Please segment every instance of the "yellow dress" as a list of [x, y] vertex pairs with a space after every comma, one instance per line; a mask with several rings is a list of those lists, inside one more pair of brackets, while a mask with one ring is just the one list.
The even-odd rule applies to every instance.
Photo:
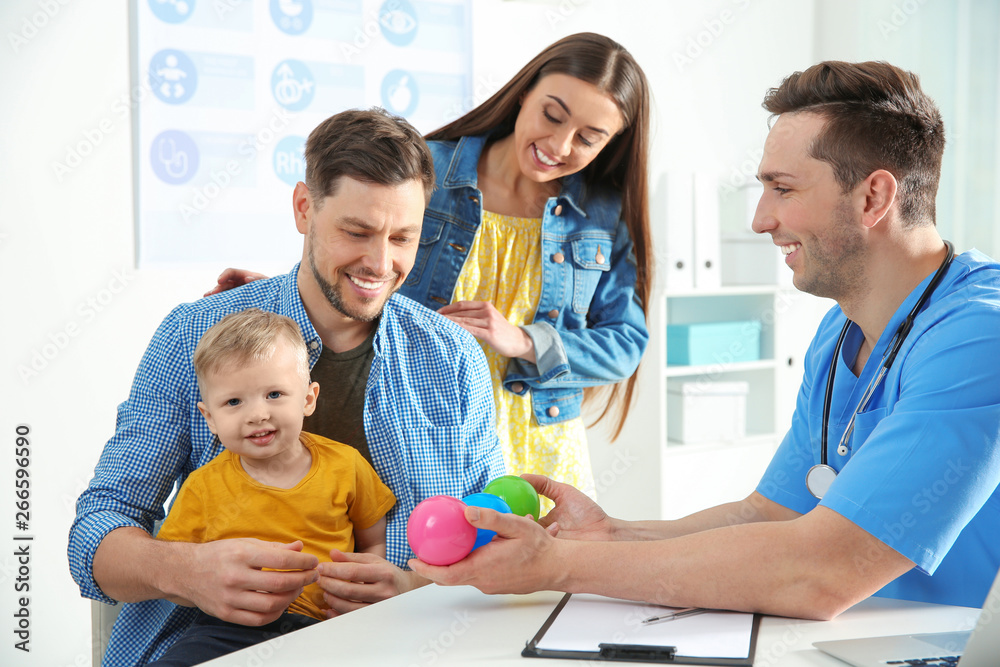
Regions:
[[[517, 218], [484, 211], [482, 221], [455, 287], [453, 301], [489, 301], [514, 326], [531, 323], [539, 302], [542, 279], [541, 256], [541, 218]], [[538, 424], [533, 415], [530, 391], [520, 396], [504, 389], [502, 383], [509, 361], [486, 343], [481, 343], [489, 364], [496, 402], [497, 430], [510, 474], [533, 473], [546, 475], [558, 481], [569, 483], [593, 497], [596, 493], [583, 420], [579, 418], [544, 426]], [[552, 505], [543, 500], [543, 515]]]

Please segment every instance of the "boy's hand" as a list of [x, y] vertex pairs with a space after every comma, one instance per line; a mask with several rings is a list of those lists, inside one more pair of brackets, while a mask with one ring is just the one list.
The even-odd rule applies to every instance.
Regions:
[[174, 587], [179, 594], [167, 598], [178, 603], [190, 602], [211, 615], [226, 621], [251, 626], [259, 626], [276, 620], [301, 592], [303, 587], [318, 580], [318, 559], [313, 555], [301, 553], [302, 541], [284, 544], [247, 538], [222, 540], [200, 544], [189, 544], [178, 566], [182, 569]]
[[366, 553], [352, 553], [331, 550], [331, 562], [323, 562], [318, 565], [320, 587], [324, 590], [324, 598], [330, 607], [327, 613], [328, 617], [334, 617], [392, 597], [427, 584], [427, 580], [412, 572], [408, 572], [375, 555]]

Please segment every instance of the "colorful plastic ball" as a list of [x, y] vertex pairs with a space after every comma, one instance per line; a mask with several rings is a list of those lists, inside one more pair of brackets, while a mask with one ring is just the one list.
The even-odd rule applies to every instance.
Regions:
[[484, 489], [485, 493], [495, 495], [504, 500], [514, 514], [522, 516], [529, 516], [536, 521], [539, 517], [540, 505], [538, 494], [532, 485], [520, 477], [513, 475], [505, 475], [490, 482]]
[[[466, 505], [487, 508], [503, 513], [511, 513], [511, 510], [505, 501], [496, 495], [485, 493], [476, 493], [462, 498]], [[495, 531], [479, 528], [477, 532], [476, 540], [473, 547], [473, 551], [483, 545], [490, 542], [496, 534]]]
[[407, 528], [407, 541], [418, 559], [432, 565], [449, 565], [459, 561], [470, 553], [476, 540], [477, 531], [464, 517], [465, 503], [457, 498], [449, 496], [440, 495], [425, 499], [416, 506], [408, 519]]

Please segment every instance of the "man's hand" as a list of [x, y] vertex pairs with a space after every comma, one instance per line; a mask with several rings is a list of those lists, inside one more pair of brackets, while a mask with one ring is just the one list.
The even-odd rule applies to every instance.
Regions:
[[243, 285], [256, 280], [263, 279], [267, 279], [266, 275], [242, 269], [227, 268], [217, 279], [217, 284], [210, 290], [204, 294], [205, 297], [220, 293]]
[[530, 518], [501, 513], [488, 509], [471, 506], [465, 509], [465, 517], [475, 527], [497, 532], [491, 542], [477, 549], [464, 559], [450, 566], [433, 566], [417, 559], [411, 559], [408, 564], [417, 573], [442, 585], [471, 585], [488, 594], [501, 593], [528, 593], [558, 587], [561, 574], [551, 568], [558, 569], [560, 560], [553, 552], [559, 542], [543, 527]]
[[427, 584], [427, 580], [404, 570], [374, 554], [341, 552], [333, 549], [330, 553], [331, 561], [318, 564], [319, 584], [324, 591], [324, 598], [331, 608], [327, 613], [328, 617], [334, 617], [392, 597]]
[[251, 626], [259, 626], [276, 620], [302, 591], [303, 587], [316, 581], [318, 560], [314, 555], [301, 553], [302, 541], [284, 544], [247, 538], [222, 540], [200, 544], [185, 545], [182, 558], [172, 570], [176, 573], [172, 588], [178, 592], [167, 597], [178, 604], [194, 605], [211, 615], [226, 621]]
[[564, 539], [575, 540], [606, 541], [615, 539], [616, 528], [613, 520], [591, 499], [573, 486], [555, 481], [543, 475], [525, 474], [521, 476], [530, 483], [540, 495], [547, 497], [555, 502], [555, 507], [538, 522], [552, 534]]
[[491, 303], [483, 301], [460, 301], [440, 308], [438, 312], [467, 330], [479, 340], [488, 344], [500, 354], [509, 358], [522, 358], [535, 363], [534, 345], [530, 337], [521, 329], [509, 323]]

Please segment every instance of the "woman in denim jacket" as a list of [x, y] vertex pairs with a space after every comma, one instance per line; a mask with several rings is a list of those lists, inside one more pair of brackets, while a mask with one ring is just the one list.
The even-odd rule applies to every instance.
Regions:
[[612, 387], [597, 420], [616, 413], [615, 438], [620, 432], [631, 401], [638, 365], [648, 340], [645, 318], [651, 279], [647, 178], [648, 86], [643, 72], [624, 48], [607, 37], [585, 32], [567, 37], [546, 48], [489, 100], [456, 121], [427, 136], [436, 170], [436, 189], [426, 210], [416, 263], [400, 291], [462, 325], [482, 342], [493, 374], [499, 432], [510, 473], [542, 473], [595, 495], [581, 408], [585, 390], [602, 386]]
[[[597, 421], [614, 414], [614, 438], [620, 433], [631, 402], [638, 364], [648, 341], [645, 315], [651, 288], [651, 262], [647, 178], [649, 96], [646, 78], [630, 54], [611, 38], [583, 32], [561, 39], [540, 53], [497, 93], [471, 112], [427, 136], [434, 159], [437, 186], [425, 214], [416, 262], [400, 291], [458, 323], [480, 339], [491, 368], [497, 407], [497, 425], [509, 472], [544, 474], [596, 495], [581, 408], [586, 391], [602, 399]], [[220, 277], [218, 291], [261, 276], [229, 269]]]

